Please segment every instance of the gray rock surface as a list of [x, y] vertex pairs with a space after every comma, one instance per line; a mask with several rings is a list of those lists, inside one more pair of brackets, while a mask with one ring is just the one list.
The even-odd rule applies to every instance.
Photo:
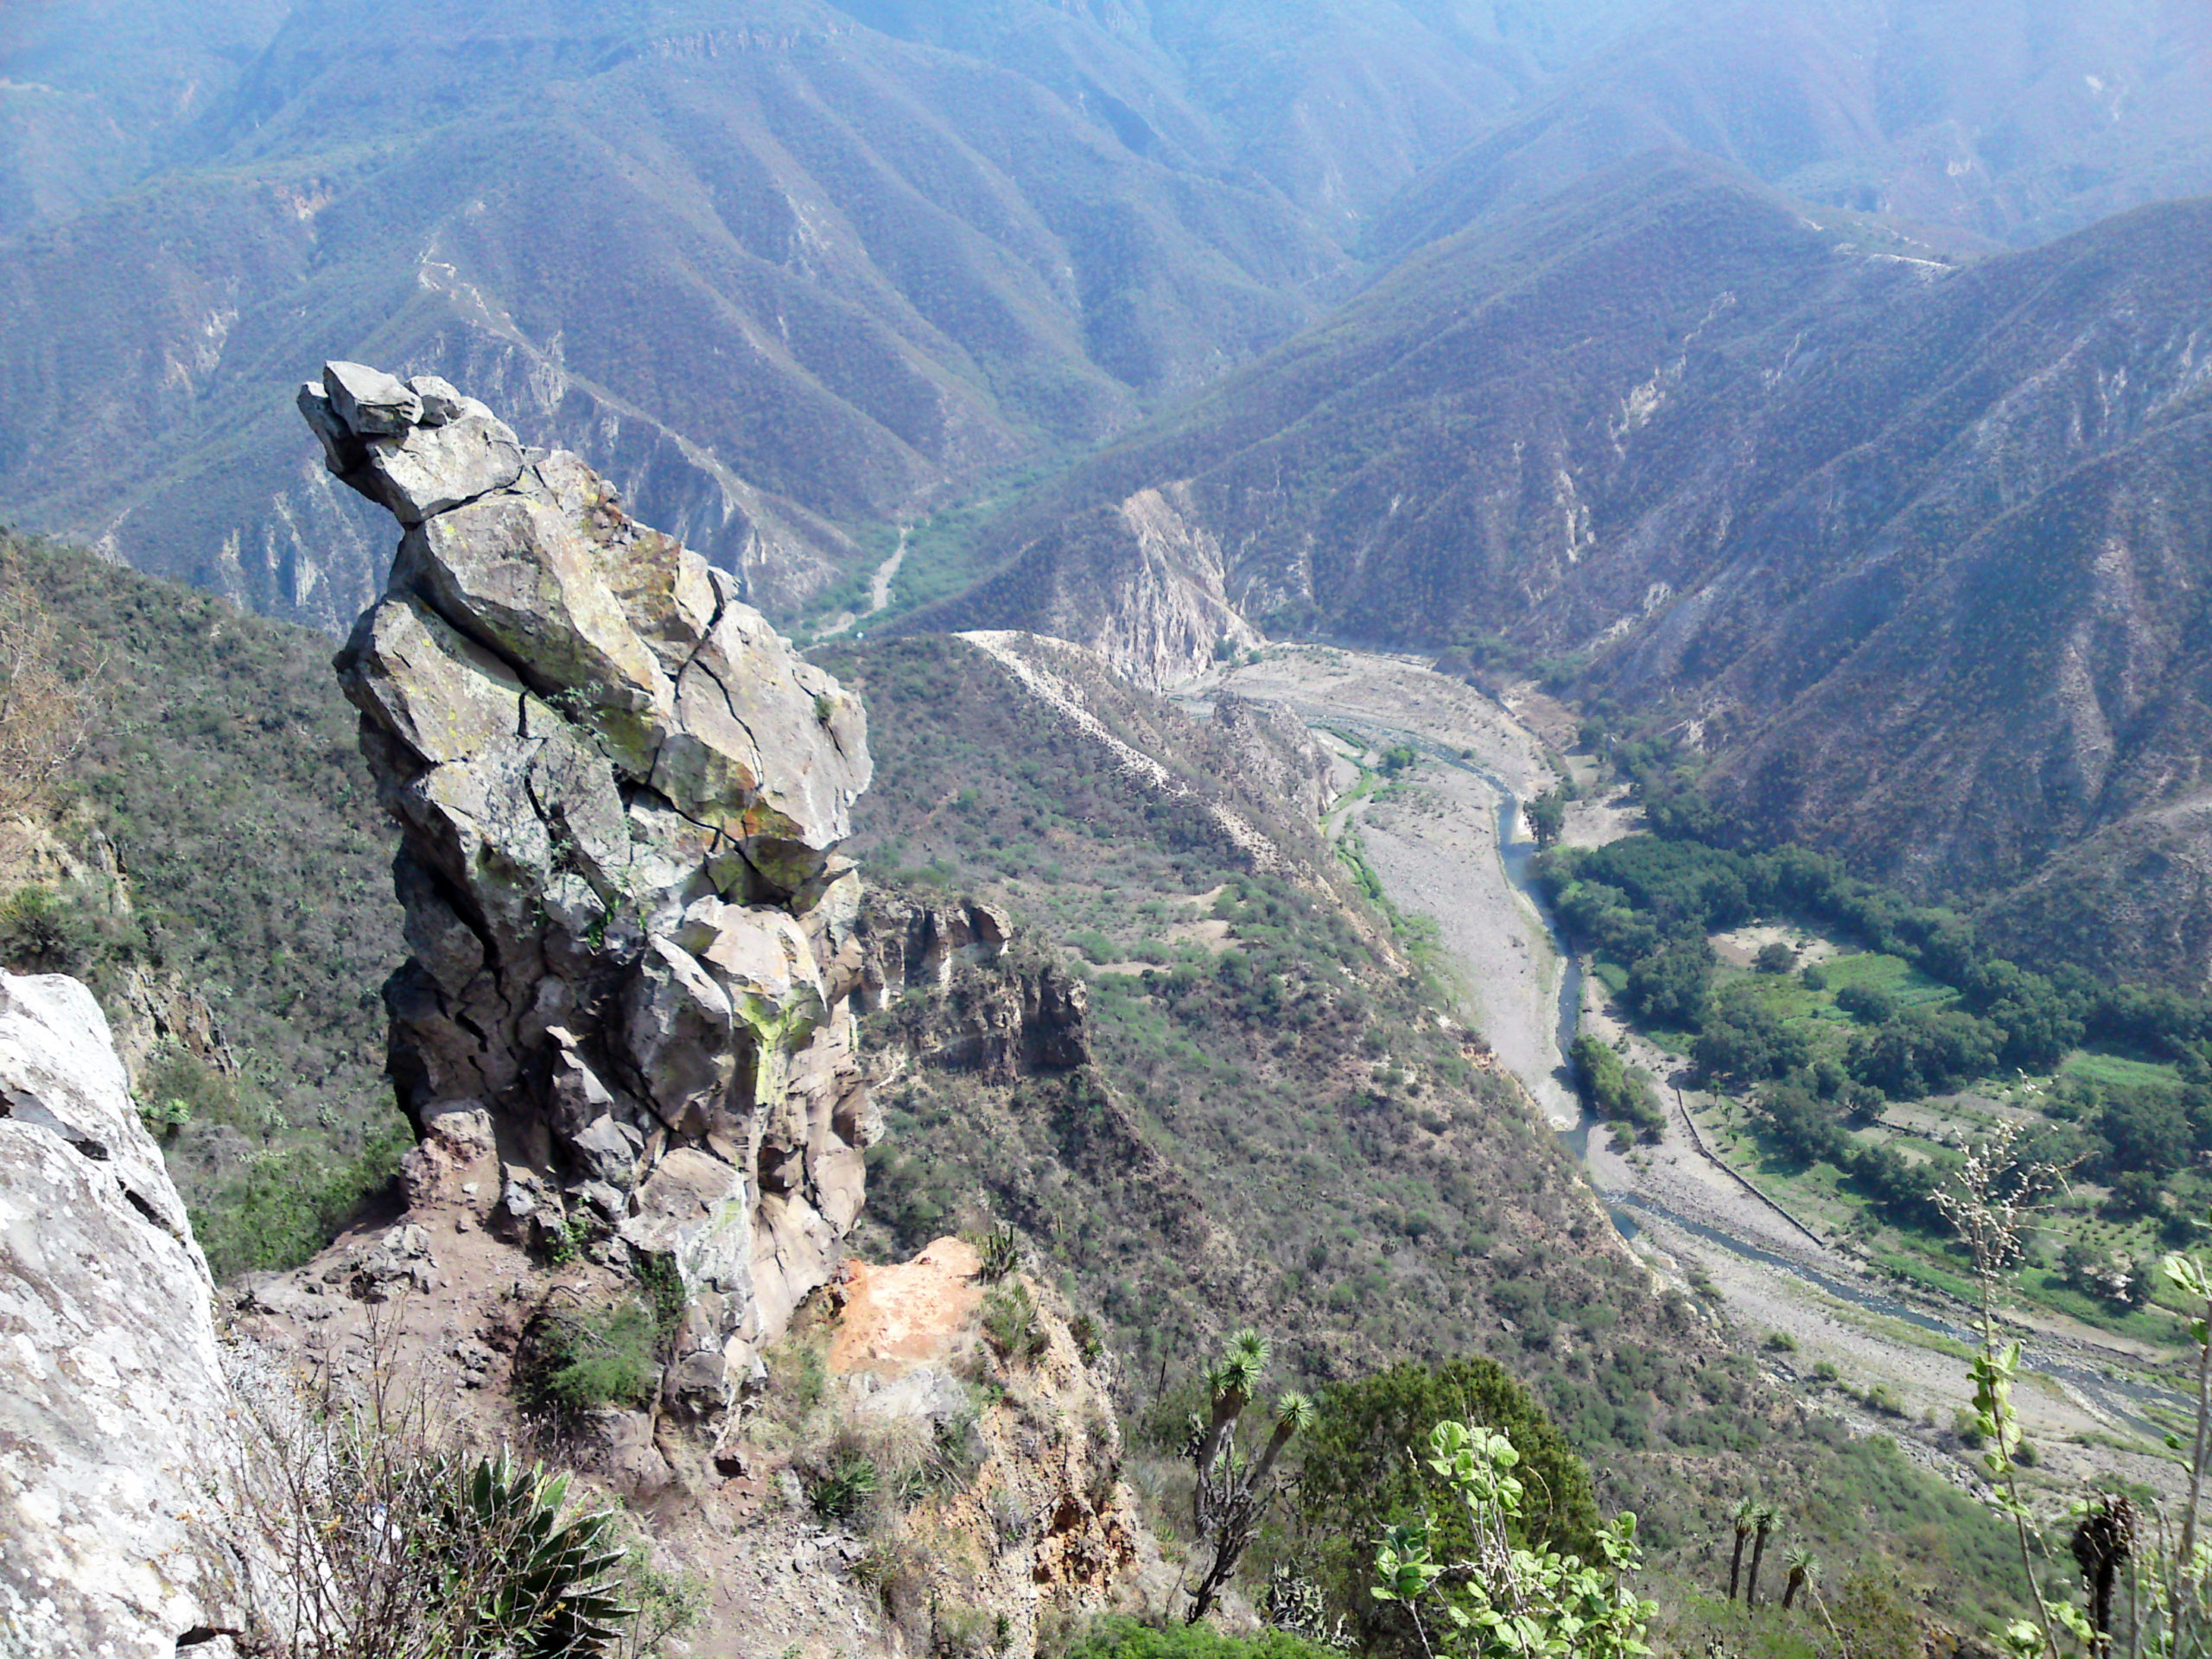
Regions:
[[0, 976], [0, 1655], [102, 1659], [175, 1655], [180, 1636], [233, 1624], [220, 1606], [227, 1578], [199, 1554], [189, 1512], [207, 1503], [204, 1488], [231, 1405], [212, 1319], [210, 1277], [156, 1145], [139, 1122], [105, 1019], [88, 989], [70, 978]]
[[324, 447], [328, 471], [394, 513], [407, 526], [517, 483], [526, 462], [515, 434], [481, 404], [434, 376], [407, 382], [359, 365], [335, 363], [327, 365], [321, 382], [303, 384], [298, 397], [302, 412]]
[[392, 1074], [430, 1159], [451, 1122], [487, 1122], [504, 1173], [493, 1227], [525, 1243], [603, 1225], [609, 1208], [632, 1250], [675, 1262], [692, 1297], [671, 1376], [671, 1397], [711, 1411], [805, 1293], [825, 1281], [862, 1200], [862, 1153], [874, 1122], [854, 1054], [850, 994], [862, 969], [857, 875], [834, 851], [871, 772], [861, 709], [738, 599], [734, 582], [671, 538], [628, 519], [613, 490], [571, 454], [527, 458], [488, 410], [437, 382], [401, 387], [416, 409], [410, 424], [388, 430], [387, 411], [404, 406], [372, 372], [333, 364], [300, 400], [340, 478], [392, 511], [405, 528], [385, 596], [361, 619], [337, 661], [383, 798], [404, 834], [394, 874], [413, 957], [387, 985]]

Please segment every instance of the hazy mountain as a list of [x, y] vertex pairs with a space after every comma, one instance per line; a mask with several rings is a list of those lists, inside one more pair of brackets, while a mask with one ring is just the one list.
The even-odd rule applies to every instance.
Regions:
[[2082, 15], [2027, 0], [1949, 0], [1906, 11], [1808, 0], [1749, 10], [1716, 0], [1595, 0], [1567, 9], [1502, 0], [753, 0], [290, 6], [267, 0], [207, 14], [163, 0], [28, 0], [0, 19], [0, 513], [298, 620], [339, 624], [370, 594], [381, 543], [318, 474], [286, 409], [291, 385], [330, 354], [443, 372], [510, 410], [533, 440], [573, 445], [785, 614], [878, 555], [884, 526], [1017, 461], [1093, 446], [1291, 335], [1375, 274], [1363, 264], [1504, 212], [1655, 144], [1710, 151], [1798, 194], [1942, 222], [1946, 246], [2031, 237], [2133, 200], [2206, 185], [2212, 122], [2194, 15], [2142, 0]]
[[1590, 173], [1650, 148], [1683, 149], [1725, 160], [1809, 202], [1888, 213], [1967, 235], [2025, 246], [2136, 204], [2212, 190], [2212, 16], [2186, 0], [1919, 0], [1908, 6], [1851, 0], [1685, 0], [1643, 30], [1580, 63], [1532, 108], [1505, 122], [1412, 186], [1376, 226], [1376, 248], [1397, 251], [1459, 228], [1500, 207], [1536, 200]]
[[[1139, 156], [1104, 122], [1016, 70], [880, 35], [818, 3], [566, 9], [514, 3], [456, 12], [430, 4], [302, 9], [285, 25], [197, 139], [206, 161], [13, 242], [0, 291], [0, 501], [22, 519], [86, 533], [132, 563], [226, 588], [268, 611], [329, 623], [352, 615], [369, 589], [372, 537], [311, 467], [288, 403], [300, 375], [334, 353], [445, 373], [512, 410], [531, 439], [574, 441], [672, 526], [784, 602], [828, 579], [846, 527], [892, 518], [946, 480], [1112, 431], [1147, 398], [1196, 384], [1300, 324], [1344, 260], [1288, 202], [1203, 151]], [[1202, 129], [1143, 60], [1093, 28], [1092, 66], [1166, 131]]]
[[230, 0], [212, 8], [181, 0], [12, 0], [0, 10], [0, 235], [41, 219], [61, 219], [134, 182], [155, 167], [177, 159], [187, 134], [225, 99], [289, 10], [291, 0]]
[[[1706, 164], [1646, 162], [1432, 247], [1325, 325], [1221, 388], [1185, 419], [1096, 461], [1002, 530], [1013, 563], [926, 625], [1045, 626], [1109, 650], [1133, 672], [1160, 675], [1249, 625], [1440, 646], [1503, 632], [1531, 653], [1584, 652], [1583, 691], [1678, 717], [1716, 760], [1707, 786], [1757, 834], [1821, 842], [1923, 893], [2002, 892], [2078, 841], [2197, 792], [2208, 741], [2202, 595], [2209, 578], [2212, 202], [2146, 207], [2045, 248], [1955, 268], [1868, 247]], [[2205, 899], [2167, 883], [2180, 908], [2156, 939], [2132, 933], [2123, 949], [2146, 972], [2201, 979]], [[2040, 932], [2056, 925], [2063, 884], [2036, 899]], [[2083, 925], [2118, 950], [2120, 912]], [[2196, 818], [2161, 818], [2163, 858]]]

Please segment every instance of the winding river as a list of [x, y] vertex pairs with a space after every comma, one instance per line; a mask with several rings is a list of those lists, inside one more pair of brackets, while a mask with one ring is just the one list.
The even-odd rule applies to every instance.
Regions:
[[[1498, 925], [1477, 945], [1446, 929], [1444, 941], [1467, 986], [1473, 1013], [1485, 1031], [1515, 1024], [1533, 1040], [1539, 1019], [1548, 1032], [1503, 1058], [1547, 1109], [1623, 1237], [1632, 1243], [1649, 1229], [1666, 1252], [1696, 1256], [1724, 1252], [1734, 1279], [1754, 1288], [1762, 1313], [1793, 1305], [1812, 1311], [1828, 1302], [1890, 1323], [1900, 1335], [1855, 1332], [1847, 1345], [1856, 1371], [1911, 1381], [1927, 1394], [1930, 1376], [1948, 1378], [1952, 1393], [1963, 1388], [1963, 1366], [1942, 1347], [1975, 1344], [1971, 1310], [1910, 1300], [1881, 1287], [1849, 1258], [1824, 1249], [1777, 1247], [1760, 1226], [1733, 1227], [1726, 1205], [1682, 1214], [1630, 1160], [1592, 1158], [1592, 1116], [1573, 1099], [1567, 1054], [1582, 1020], [1583, 972], [1534, 877], [1535, 843], [1518, 837], [1524, 792], [1550, 786], [1536, 738], [1506, 710], [1464, 685], [1399, 658], [1336, 650], [1239, 671], [1226, 677], [1229, 688], [1287, 704], [1312, 726], [1382, 747], [1408, 744], [1424, 758], [1419, 780], [1436, 783], [1438, 769], [1479, 783], [1495, 815], [1495, 835], [1452, 843], [1462, 890], [1496, 889], [1501, 868], [1513, 907], [1541, 930], [1541, 960], [1504, 960], [1495, 946]], [[2174, 1391], [2120, 1376], [2112, 1367], [2127, 1356], [2069, 1339], [2030, 1336], [2024, 1368], [2071, 1395], [2087, 1419], [2128, 1427], [2156, 1442], [2164, 1432], [2144, 1414], [2149, 1405], [2185, 1414], [2190, 1403]], [[1440, 900], [1436, 880], [1411, 880], [1381, 858], [1371, 860], [1386, 891], [1401, 907], [1449, 922], [1451, 901]], [[1472, 807], [1469, 791], [1444, 779], [1447, 798]], [[1903, 1332], [1920, 1332], [1938, 1341], [1915, 1350]], [[1199, 700], [1221, 683], [1185, 692]]]

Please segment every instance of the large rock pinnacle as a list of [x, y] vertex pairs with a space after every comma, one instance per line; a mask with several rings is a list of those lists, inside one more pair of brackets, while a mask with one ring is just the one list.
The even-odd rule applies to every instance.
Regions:
[[405, 529], [385, 595], [361, 618], [337, 663], [384, 799], [404, 831], [394, 874], [414, 957], [388, 982], [391, 1069], [404, 1107], [424, 1136], [492, 1129], [506, 1173], [499, 1219], [540, 1242], [579, 1223], [679, 1267], [693, 1302], [671, 1392], [710, 1408], [733, 1361], [780, 1329], [798, 1297], [825, 1279], [859, 1207], [871, 1116], [854, 1055], [847, 996], [860, 968], [857, 875], [834, 851], [871, 771], [861, 708], [739, 600], [734, 582], [671, 538], [628, 519], [612, 489], [572, 454], [526, 452], [487, 408], [429, 377], [404, 383], [359, 365], [332, 364], [299, 400], [338, 477], [393, 512]]

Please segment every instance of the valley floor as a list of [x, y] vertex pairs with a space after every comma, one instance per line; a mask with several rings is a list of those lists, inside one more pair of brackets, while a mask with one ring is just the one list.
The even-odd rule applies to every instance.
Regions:
[[[1974, 1453], [1948, 1430], [1971, 1396], [1967, 1369], [1969, 1310], [1904, 1290], [1849, 1251], [1796, 1224], [1696, 1137], [1678, 1061], [1624, 1031], [1594, 978], [1582, 1007], [1583, 976], [1525, 887], [1530, 843], [1518, 839], [1517, 804], [1554, 786], [1557, 766], [1545, 742], [1555, 710], [1505, 706], [1412, 658], [1293, 645], [1177, 689], [1185, 704], [1205, 705], [1224, 690], [1290, 706], [1344, 759], [1339, 779], [1346, 791], [1329, 817], [1399, 913], [1433, 923], [1437, 965], [1460, 998], [1465, 1015], [1558, 1128], [1586, 1143], [1586, 1173], [1636, 1249], [1656, 1270], [1739, 1325], [1776, 1378], [1861, 1433], [1890, 1433], [1915, 1457], [1961, 1484], [1974, 1483]], [[2151, 1409], [2183, 1403], [2145, 1372], [2160, 1357], [2125, 1339], [2038, 1320], [2019, 1399], [2028, 1434], [2042, 1452], [2037, 1483], [2076, 1489], [2088, 1477], [2168, 1484], [2172, 1465], [2155, 1454]], [[1605, 1128], [1583, 1125], [1562, 1052], [1580, 1022], [1660, 1079], [1669, 1122], [1657, 1145], [1616, 1151]], [[1565, 840], [1594, 846], [1635, 830], [1633, 806], [1601, 797], [1571, 808]], [[1388, 779], [1353, 764], [1396, 745], [1410, 745], [1421, 758]]]

